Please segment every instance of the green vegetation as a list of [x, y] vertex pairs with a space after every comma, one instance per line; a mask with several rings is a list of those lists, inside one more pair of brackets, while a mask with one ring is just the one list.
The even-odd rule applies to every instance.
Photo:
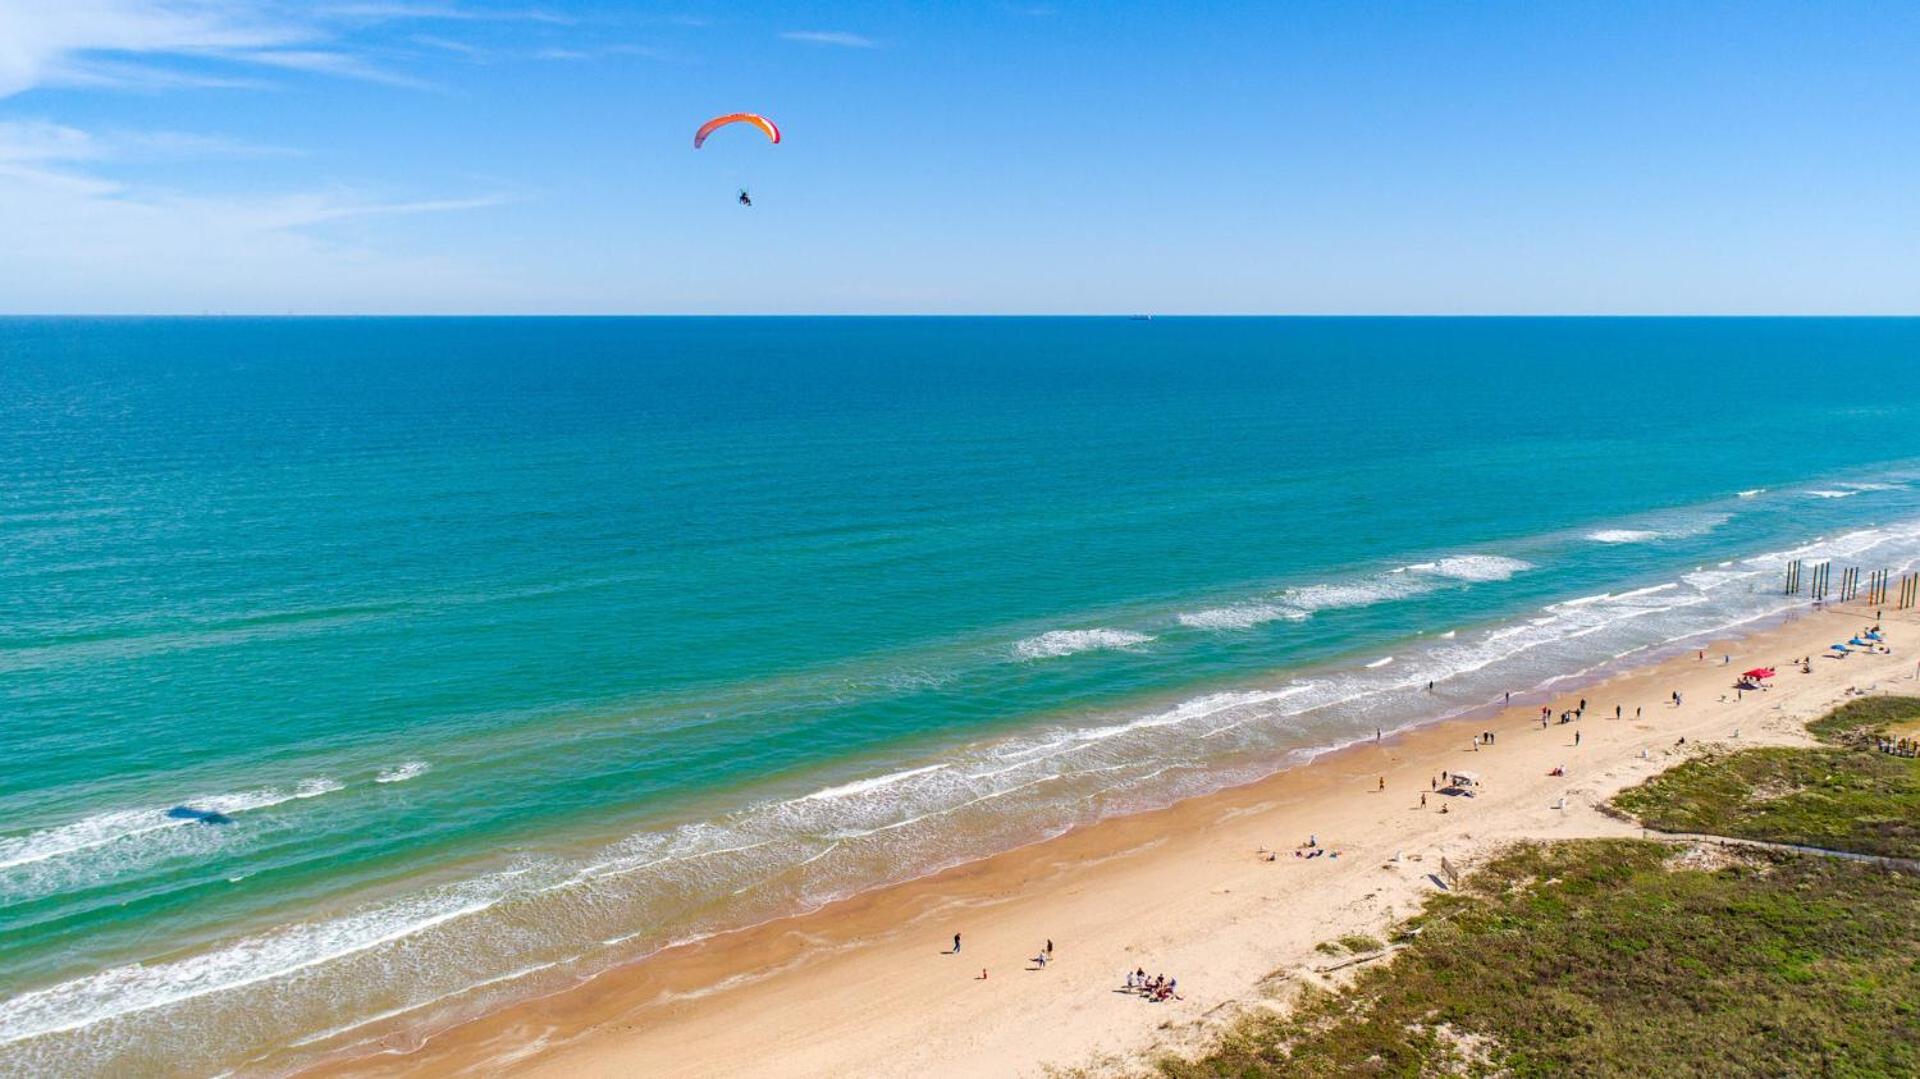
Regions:
[[1316, 951], [1329, 956], [1339, 956], [1344, 954], [1363, 955], [1382, 950], [1386, 947], [1385, 943], [1374, 937], [1364, 934], [1349, 934], [1332, 941], [1324, 941], [1316, 945]]
[[[1587, 840], [1516, 847], [1470, 875], [1456, 892], [1435, 895], [1407, 928], [1417, 933], [1392, 962], [1363, 971], [1342, 991], [1308, 990], [1288, 1014], [1246, 1018], [1199, 1060], [1162, 1060], [1157, 1070], [1168, 1079], [1280, 1076], [1529, 1076], [1920, 1075], [1920, 876], [1846, 859], [1710, 846], [1680, 852], [1670, 842]], [[1874, 752], [1871, 738], [1920, 721], [1920, 699], [1883, 697], [1855, 701], [1808, 725], [1828, 745], [1809, 749], [1761, 749], [1696, 758], [1618, 797], [1614, 803], [1661, 830], [1708, 833], [1868, 853], [1920, 858], [1920, 762]], [[1357, 949], [1344, 937], [1321, 947], [1328, 954]]]
[[1856, 699], [1807, 724], [1808, 731], [1823, 741], [1838, 744], [1857, 744], [1874, 736], [1911, 725], [1920, 719], [1920, 697], [1896, 696], [1877, 696]]
[[1381, 950], [1386, 946], [1383, 942], [1374, 937], [1364, 934], [1350, 934], [1338, 938], [1338, 944], [1348, 952], [1354, 954], [1367, 954]]
[[1871, 736], [1920, 715], [1920, 698], [1884, 697], [1856, 700], [1809, 724], [1808, 729], [1829, 742], [1845, 743], [1842, 747], [1810, 749], [1768, 748], [1695, 758], [1615, 797], [1614, 804], [1657, 830], [1679, 832], [1700, 832], [1899, 857], [1920, 857], [1920, 761], [1874, 752]]
[[1760, 856], [1715, 870], [1673, 867], [1671, 845], [1636, 841], [1580, 841], [1519, 847], [1467, 878], [1460, 892], [1436, 896], [1415, 924], [1423, 930], [1392, 964], [1365, 971], [1344, 992], [1309, 992], [1289, 1015], [1247, 1019], [1199, 1061], [1164, 1061], [1158, 1069], [1166, 1077], [1513, 1075], [1517, 1076], [1806, 1074], [1905, 1075], [1920, 1070], [1920, 878], [1815, 856]]

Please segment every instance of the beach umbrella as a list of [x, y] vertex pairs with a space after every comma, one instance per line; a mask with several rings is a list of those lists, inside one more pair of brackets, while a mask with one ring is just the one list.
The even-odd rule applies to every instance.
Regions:
[[1774, 669], [1770, 668], [1756, 668], [1743, 673], [1742, 677], [1750, 679], [1764, 679], [1773, 677], [1775, 673]]
[[1847, 642], [1849, 645], [1865, 647], [1865, 642], [1858, 637], [1853, 637]]
[[1848, 648], [1843, 644], [1837, 643], [1829, 647], [1833, 650], [1841, 652], [1847, 652]]

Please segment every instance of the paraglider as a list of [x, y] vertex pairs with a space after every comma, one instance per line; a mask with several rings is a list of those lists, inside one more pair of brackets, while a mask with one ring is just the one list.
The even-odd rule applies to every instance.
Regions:
[[[770, 143], [777, 144], [782, 140], [779, 128], [770, 120], [760, 115], [748, 113], [734, 113], [713, 118], [700, 126], [695, 133], [693, 146], [696, 150], [700, 149], [710, 135], [721, 128], [735, 124], [744, 124], [755, 128], [767, 137]], [[737, 203], [743, 207], [751, 208], [753, 204], [750, 194], [742, 187], [737, 194]]]
[[713, 118], [700, 126], [694, 135], [694, 148], [699, 149], [713, 132], [723, 127], [737, 123], [750, 124], [762, 132], [771, 143], [778, 144], [781, 140], [781, 135], [777, 126], [770, 120], [760, 115], [748, 113], [734, 113]]

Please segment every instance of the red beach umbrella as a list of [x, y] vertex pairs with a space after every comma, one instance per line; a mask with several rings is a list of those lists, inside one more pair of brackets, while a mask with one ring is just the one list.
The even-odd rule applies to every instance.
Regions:
[[1763, 679], [1770, 678], [1775, 676], [1775, 670], [1772, 668], [1756, 668], [1743, 673], [1742, 677], [1750, 679]]

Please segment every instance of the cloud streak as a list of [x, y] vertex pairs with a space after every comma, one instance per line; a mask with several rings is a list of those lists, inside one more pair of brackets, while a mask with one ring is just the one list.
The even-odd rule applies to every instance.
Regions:
[[515, 21], [544, 23], [554, 25], [575, 25], [576, 19], [539, 9], [498, 9], [476, 8], [446, 3], [359, 2], [328, 5], [318, 9], [317, 14], [326, 18], [366, 21]]
[[[243, 69], [287, 71], [418, 89], [432, 88], [425, 80], [381, 66], [353, 42], [354, 30], [385, 22], [526, 22], [568, 26], [572, 19], [535, 8], [489, 8], [433, 2], [377, 2], [345, 3], [308, 10], [264, 0], [0, 0], [0, 99], [42, 86], [151, 89], [183, 87], [242, 87], [262, 85]], [[457, 43], [428, 38], [436, 47], [458, 51]]]
[[360, 310], [392, 303], [395, 309], [473, 310], [512, 301], [517, 285], [444, 257], [397, 254], [330, 235], [327, 227], [357, 220], [469, 212], [513, 201], [505, 196], [384, 200], [342, 190], [254, 196], [213, 197], [138, 193], [80, 170], [108, 157], [106, 141], [57, 126], [29, 129], [11, 124], [0, 132], [0, 233], [8, 236], [8, 257], [0, 262], [0, 307], [15, 312], [130, 313], [194, 313], [202, 311], [313, 312]]
[[878, 47], [878, 42], [863, 35], [843, 31], [807, 30], [783, 31], [779, 36], [785, 40], [809, 44], [833, 46], [848, 48], [869, 49]]

